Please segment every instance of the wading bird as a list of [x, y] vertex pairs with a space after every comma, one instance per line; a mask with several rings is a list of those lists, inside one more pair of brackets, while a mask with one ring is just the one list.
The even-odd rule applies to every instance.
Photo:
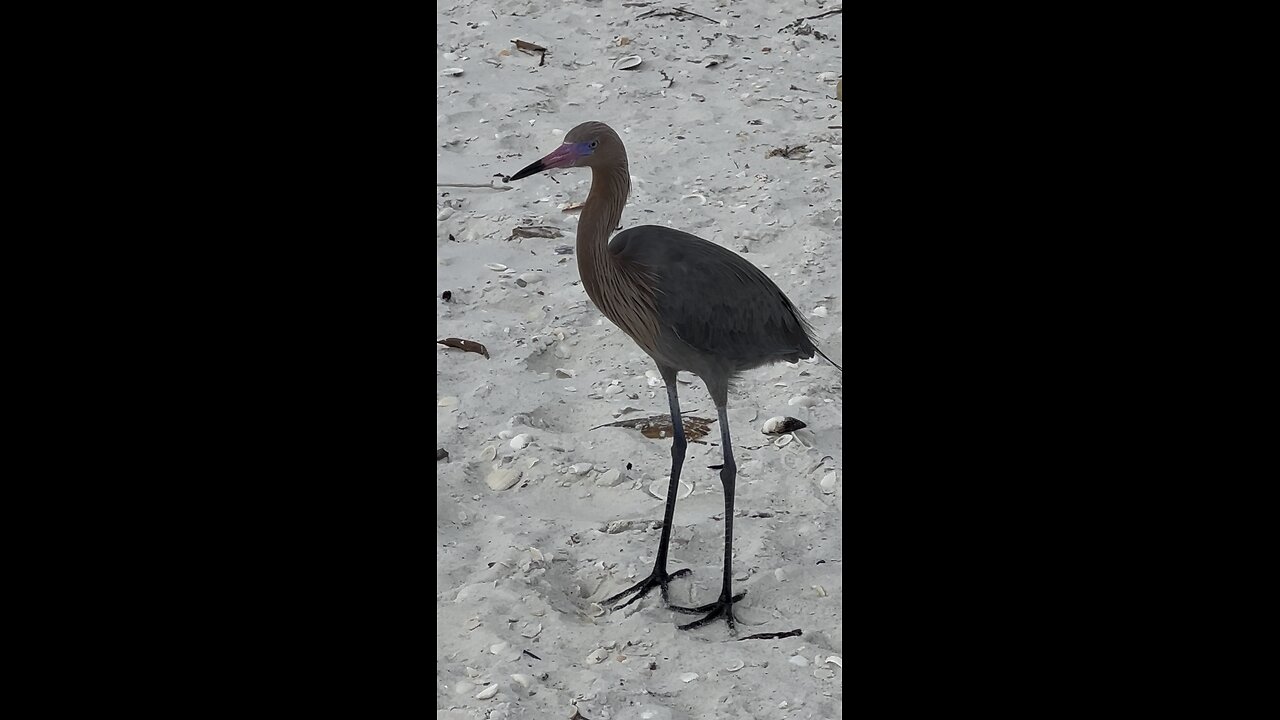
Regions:
[[[726, 407], [729, 383], [741, 372], [768, 364], [814, 357], [815, 352], [830, 361], [816, 346], [812, 330], [787, 297], [760, 269], [726, 248], [681, 231], [653, 225], [634, 227], [609, 238], [621, 218], [630, 190], [629, 166], [623, 143], [613, 129], [601, 122], [588, 122], [571, 129], [560, 148], [503, 180], [518, 180], [546, 170], [585, 167], [592, 169], [592, 184], [580, 217], [576, 252], [582, 284], [593, 304], [654, 360], [666, 385], [674, 434], [671, 473], [659, 548], [652, 574], [631, 587], [605, 600], [608, 604], [634, 593], [621, 609], [659, 586], [665, 604], [675, 611], [706, 616], [680, 629], [696, 628], [723, 616], [734, 629], [733, 604], [746, 594], [732, 595], [731, 564], [736, 466], [732, 451]], [[723, 463], [718, 465], [724, 493], [725, 543], [721, 594], [715, 602], [697, 607], [680, 607], [669, 603], [668, 583], [690, 572], [687, 568], [668, 574], [667, 558], [678, 485], [687, 448], [677, 394], [677, 371], [690, 371], [704, 381], [716, 407], [720, 425]]]

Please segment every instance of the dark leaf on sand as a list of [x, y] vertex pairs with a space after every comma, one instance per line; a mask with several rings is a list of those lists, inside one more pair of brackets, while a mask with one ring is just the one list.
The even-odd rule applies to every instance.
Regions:
[[490, 357], [486, 347], [483, 344], [473, 341], [456, 338], [446, 338], [436, 343], [480, 354], [487, 359]]

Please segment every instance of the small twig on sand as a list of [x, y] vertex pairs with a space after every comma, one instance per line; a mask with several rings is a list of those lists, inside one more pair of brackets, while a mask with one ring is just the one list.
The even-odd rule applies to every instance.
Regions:
[[834, 10], [828, 11], [818, 15], [807, 17], [802, 19], [806, 20], [817, 19], [823, 18], [831, 15], [838, 14], [842, 13], [842, 7]]
[[839, 125], [835, 126], [827, 126], [829, 130], [830, 129], [842, 129], [842, 125]]
[[650, 17], [667, 16], [673, 16], [686, 15], [696, 17], [718, 24], [720, 23], [713, 19], [687, 10], [683, 8], [677, 8], [672, 10], [661, 10], [657, 9], [649, 11], [638, 16], [637, 19], [642, 19]]
[[739, 641], [743, 640], [758, 639], [775, 639], [802, 635], [801, 628], [786, 632], [770, 633], [763, 633], [750, 635], [738, 638]]

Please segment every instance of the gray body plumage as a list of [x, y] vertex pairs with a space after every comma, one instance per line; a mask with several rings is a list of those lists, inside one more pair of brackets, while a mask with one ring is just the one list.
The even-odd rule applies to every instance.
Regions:
[[817, 350], [808, 324], [777, 285], [758, 268], [730, 250], [686, 232], [650, 224], [623, 231], [611, 240], [607, 248], [624, 272], [645, 274], [659, 321], [656, 341], [636, 340], [659, 365], [692, 372], [707, 381], [714, 400], [723, 401], [718, 386], [737, 374], [766, 364], [812, 358]]

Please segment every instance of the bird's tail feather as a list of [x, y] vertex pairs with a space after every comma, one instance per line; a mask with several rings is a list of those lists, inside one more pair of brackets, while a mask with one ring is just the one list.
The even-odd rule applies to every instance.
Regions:
[[815, 345], [815, 351], [839, 370], [842, 372], [842, 366], [838, 364], [830, 358], [819, 348]]

